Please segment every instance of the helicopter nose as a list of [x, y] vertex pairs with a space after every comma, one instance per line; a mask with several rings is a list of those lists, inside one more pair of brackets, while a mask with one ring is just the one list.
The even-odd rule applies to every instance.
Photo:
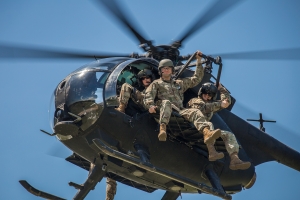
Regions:
[[81, 133], [79, 131], [84, 131], [93, 125], [97, 121], [101, 114], [104, 107], [103, 100], [104, 102], [103, 93], [104, 83], [108, 74], [106, 72], [98, 71], [93, 71], [83, 70], [76, 73], [72, 74], [65, 79], [57, 88], [54, 94], [55, 98], [55, 113], [51, 116], [54, 116], [54, 122], [53, 126], [54, 130], [58, 135], [69, 136], [75, 136]]

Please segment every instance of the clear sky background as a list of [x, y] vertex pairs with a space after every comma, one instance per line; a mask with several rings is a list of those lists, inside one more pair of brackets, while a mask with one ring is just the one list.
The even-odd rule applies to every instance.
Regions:
[[[205, 54], [217, 56], [224, 53], [266, 50], [281, 50], [282, 54], [272, 59], [252, 59], [236, 60], [223, 57], [223, 69], [221, 81], [230, 91], [237, 101], [232, 112], [244, 119], [251, 118], [258, 118], [260, 111], [265, 119], [276, 120], [277, 124], [271, 123], [265, 124], [266, 132], [299, 152], [300, 151], [299, 112], [300, 60], [299, 49], [295, 59], [286, 59], [287, 49], [300, 47], [300, 0], [249, 0], [241, 3], [195, 33], [186, 41], [181, 51], [182, 55], [200, 50]], [[38, 130], [44, 129], [50, 132], [48, 110], [51, 94], [59, 82], [72, 71], [94, 60], [46, 59], [42, 60], [0, 59], [1, 126], [0, 155], [1, 160], [0, 175], [0, 199], [20, 199], [24, 200], [41, 199], [30, 194], [17, 181], [24, 178], [35, 187], [45, 191], [67, 199], [72, 199], [77, 191], [68, 185], [69, 180], [81, 184], [86, 180], [88, 172], [64, 160], [71, 152], [54, 137], [50, 137]], [[122, 26], [115, 22], [114, 18], [103, 9], [91, 1], [73, 0], [43, 0], [1, 0], [0, 5], [0, 43], [5, 43], [61, 49], [100, 52], [130, 53], [135, 52], [143, 53], [138, 48], [137, 43]], [[200, 13], [207, 9], [211, 1], [205, 0], [155, 0], [151, 1], [141, 0], [124, 0], [121, 4], [140, 26], [145, 36], [156, 44], [168, 44], [179, 36]], [[300, 195], [299, 184], [300, 176], [299, 172], [276, 162], [269, 162], [256, 167], [257, 179], [256, 183], [252, 188], [233, 195], [233, 199], [251, 200], [256, 199], [299, 199]], [[132, 199], [141, 199], [146, 200], [161, 199], [165, 191], [158, 190], [149, 194], [119, 183], [115, 200]], [[85, 198], [89, 200], [105, 198], [105, 181], [103, 181]], [[210, 195], [182, 194], [182, 200], [208, 199], [214, 200], [219, 198]], [[258, 122], [252, 124], [258, 127]]]

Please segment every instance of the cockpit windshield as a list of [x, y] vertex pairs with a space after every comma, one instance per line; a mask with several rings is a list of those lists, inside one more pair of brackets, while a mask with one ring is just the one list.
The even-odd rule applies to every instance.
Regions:
[[103, 89], [105, 81], [109, 73], [101, 71], [99, 71], [101, 72], [84, 70], [79, 72], [72, 75], [68, 81], [65, 87], [67, 88], [66, 92], [67, 94], [66, 105], [70, 107], [73, 103], [83, 101], [93, 101], [98, 104], [103, 103]]
[[103, 109], [103, 91], [107, 77], [111, 72], [107, 70], [86, 68], [80, 71], [74, 72], [63, 81], [59, 84], [52, 97], [49, 111], [50, 125], [52, 129], [57, 122], [61, 120], [69, 120], [67, 119], [60, 119], [61, 117], [58, 113], [59, 110], [63, 110], [67, 112], [70, 112], [78, 116], [82, 116], [82, 124], [80, 127], [83, 131], [93, 124], [94, 124], [100, 115]]

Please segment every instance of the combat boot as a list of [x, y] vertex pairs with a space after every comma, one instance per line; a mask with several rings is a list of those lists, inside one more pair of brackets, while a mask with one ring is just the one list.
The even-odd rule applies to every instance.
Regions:
[[221, 136], [221, 130], [219, 129], [215, 129], [217, 130], [210, 131], [209, 128], [205, 127], [203, 130], [204, 142], [205, 144], [210, 143], [211, 143]]
[[232, 170], [239, 170], [237, 169], [243, 170], [248, 169], [251, 165], [251, 163], [249, 162], [245, 162], [239, 159], [238, 154], [239, 153], [234, 152], [236, 153], [233, 153], [230, 155], [231, 159], [229, 167]]
[[126, 105], [123, 103], [121, 101], [117, 109], [116, 107], [116, 111], [117, 110], [120, 112], [125, 113], [125, 111]]
[[206, 144], [208, 150], [209, 156], [209, 161], [215, 161], [224, 157], [224, 154], [221, 152], [217, 152], [215, 148], [213, 143], [209, 143], [211, 144]]
[[115, 180], [108, 178], [107, 177], [106, 184], [107, 182], [106, 191], [106, 200], [113, 200], [116, 193], [116, 190], [117, 184]]
[[166, 124], [162, 123], [161, 125], [160, 123], [160, 133], [159, 131], [158, 137], [159, 141], [166, 141], [167, 137], [166, 128]]

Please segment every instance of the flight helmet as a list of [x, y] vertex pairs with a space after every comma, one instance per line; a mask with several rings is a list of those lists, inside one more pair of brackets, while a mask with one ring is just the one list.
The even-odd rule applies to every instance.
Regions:
[[138, 82], [139, 86], [143, 86], [142, 82], [142, 78], [146, 77], [150, 77], [152, 82], [153, 81], [155, 80], [155, 76], [154, 75], [150, 69], [145, 69], [141, 70], [137, 75], [138, 79]]
[[201, 97], [202, 94], [210, 94], [210, 95], [212, 99], [215, 99], [215, 97], [218, 91], [217, 87], [212, 83], [208, 82], [206, 83], [204, 83], [199, 90], [198, 95], [199, 96]]

